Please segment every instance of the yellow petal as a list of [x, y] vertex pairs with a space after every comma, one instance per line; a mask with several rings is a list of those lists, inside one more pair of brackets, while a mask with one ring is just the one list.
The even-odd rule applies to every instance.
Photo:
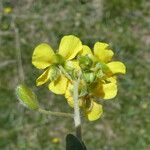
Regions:
[[114, 78], [112, 82], [112, 79], [109, 78], [110, 83], [105, 83], [99, 82], [95, 84], [94, 85], [92, 89], [92, 92], [93, 96], [105, 99], [110, 99], [114, 98], [117, 94], [117, 85], [115, 80]]
[[61, 75], [56, 81], [52, 81], [49, 85], [49, 91], [50, 89], [53, 93], [58, 94], [65, 94], [68, 82], [68, 80], [65, 76]]
[[114, 98], [117, 94], [117, 84], [114, 82], [110, 83], [104, 84], [102, 85], [103, 87], [102, 91], [103, 89], [103, 94], [104, 94], [102, 98], [105, 99], [110, 99]]
[[74, 104], [73, 97], [68, 97], [67, 99], [66, 97], [68, 105], [73, 108], [74, 108]]
[[110, 77], [106, 79], [108, 82], [118, 83], [117, 82], [117, 77], [115, 76], [111, 77]]
[[71, 83], [68, 83], [68, 84], [65, 94], [65, 98], [66, 98], [69, 105], [70, 106], [73, 108], [74, 106], [73, 95], [72, 91], [73, 93], [73, 87]]
[[89, 58], [93, 60], [91, 61], [98, 61], [98, 60], [93, 54], [91, 50], [87, 45], [83, 45], [83, 47], [79, 54], [79, 55], [84, 56], [88, 55]]
[[92, 103], [92, 107], [90, 111], [86, 112], [87, 117], [89, 121], [94, 121], [100, 118], [103, 112], [102, 105], [99, 104], [93, 101], [90, 103]]
[[113, 61], [115, 62], [111, 62], [107, 64], [107, 65], [113, 74], [119, 73], [124, 74], [126, 73], [126, 69], [125, 65], [121, 62], [117, 61]]
[[54, 53], [52, 49], [48, 44], [44, 43], [43, 43], [39, 45], [34, 49], [34, 50], [32, 58], [32, 63], [36, 68], [40, 69], [44, 69], [52, 64], [54, 55]]
[[98, 61], [105, 62], [109, 62], [112, 58], [114, 54], [112, 50], [108, 49], [108, 47], [109, 45], [105, 43], [97, 42], [96, 44], [95, 42], [94, 49], [94, 55], [100, 60]]
[[67, 35], [69, 36], [64, 36], [61, 40], [59, 48], [59, 52], [57, 52], [67, 60], [69, 60], [73, 59], [82, 48], [82, 44], [80, 40], [80, 39], [75, 36], [71, 35]]
[[36, 85], [39, 86], [47, 82], [48, 81], [50, 76], [49, 70], [48, 68], [45, 72], [44, 70], [44, 73], [38, 77], [36, 81]]
[[90, 48], [86, 45], [83, 45], [83, 47], [80, 53], [80, 55], [84, 56], [87, 55], [92, 54], [92, 52]]
[[66, 67], [70, 67], [68, 68], [73, 69], [80, 70], [79, 62], [76, 60], [69, 60], [71, 61], [66, 61], [66, 65], [65, 63]]

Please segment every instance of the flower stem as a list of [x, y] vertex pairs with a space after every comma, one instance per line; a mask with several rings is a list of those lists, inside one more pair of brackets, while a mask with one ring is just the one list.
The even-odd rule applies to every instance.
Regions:
[[73, 118], [73, 114], [61, 112], [55, 112], [49, 111], [39, 108], [38, 110], [39, 112], [44, 114], [57, 116], [60, 117], [68, 117]]
[[76, 136], [78, 137], [80, 141], [82, 141], [81, 128], [81, 124], [80, 111], [79, 107], [78, 94], [78, 89], [80, 80], [80, 76], [77, 81], [74, 81], [74, 88], [73, 92], [74, 106], [74, 120], [76, 131]]
[[74, 120], [76, 132], [76, 135], [80, 141], [82, 141], [82, 137], [81, 126], [81, 122], [80, 113], [79, 104], [78, 97], [79, 99], [78, 90], [80, 79], [81, 73], [79, 73], [78, 80], [74, 81], [73, 81], [71, 77], [65, 70], [62, 66], [59, 66], [59, 67], [62, 72], [70, 81], [70, 82], [74, 83], [73, 97], [74, 103]]

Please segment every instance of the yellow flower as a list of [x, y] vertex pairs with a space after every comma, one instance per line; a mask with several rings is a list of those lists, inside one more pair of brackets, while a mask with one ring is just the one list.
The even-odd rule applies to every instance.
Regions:
[[[92, 53], [91, 49], [87, 46], [85, 45], [84, 44], [82, 49], [79, 54], [79, 55], [83, 56], [87, 56], [85, 58], [86, 60], [88, 56], [93, 62], [93, 64], [86, 68], [85, 72], [83, 71], [79, 88], [79, 107], [83, 109], [84, 113], [88, 119], [88, 120], [92, 121], [96, 120], [100, 118], [103, 112], [102, 105], [97, 103], [94, 99], [97, 98], [107, 99], [111, 99], [115, 97], [117, 93], [117, 79], [116, 75], [120, 73], [125, 75], [126, 70], [125, 66], [122, 62], [116, 61], [114, 61], [110, 62], [114, 54], [112, 50], [108, 48], [108, 44], [104, 43], [97, 42], [94, 46], [94, 49]], [[74, 108], [73, 93], [73, 85], [69, 82], [66, 91], [65, 96], [69, 105]], [[83, 83], [84, 84], [85, 84], [87, 88], [87, 92], [85, 92], [85, 95], [80, 96], [80, 91], [82, 88]], [[82, 77], [84, 77], [84, 73], [86, 78], [84, 80]], [[90, 81], [92, 82], [87, 82]]]
[[6, 14], [10, 14], [12, 11], [13, 10], [12, 7], [4, 7], [3, 12]]
[[[54, 69], [52, 72], [52, 66], [57, 66], [64, 63], [64, 61], [70, 61], [75, 58], [75, 57], [82, 49], [82, 44], [80, 40], [80, 39], [75, 36], [71, 35], [67, 35], [69, 36], [65, 36], [61, 39], [58, 51], [58, 53], [54, 53], [53, 49], [48, 44], [44, 43], [41, 44], [37, 46], [34, 50], [32, 58], [32, 63], [36, 68], [41, 69], [45, 69], [44, 73], [40, 76], [39, 77], [36, 81], [37, 86], [41, 85], [47, 82], [56, 70]], [[64, 94], [67, 87], [68, 81], [68, 80], [63, 74], [59, 74], [61, 75], [55, 80], [50, 82], [52, 83], [49, 84], [49, 90], [57, 94]], [[58, 71], [59, 73], [59, 70]]]
[[98, 80], [97, 81], [97, 82], [93, 84], [92, 88], [92, 92], [93, 96], [99, 97], [105, 99], [111, 99], [115, 97], [117, 93], [117, 87], [116, 74], [125, 74], [126, 72], [126, 68], [124, 64], [122, 62], [118, 61], [114, 61], [110, 62], [114, 54], [112, 50], [110, 48], [109, 50], [109, 45], [105, 43], [97, 42], [96, 42], [94, 46], [94, 48], [93, 53], [88, 46], [84, 45], [82, 50], [80, 53], [80, 55], [84, 56], [87, 55], [94, 61], [95, 61], [95, 65], [97, 62], [100, 63], [103, 73], [103, 77]]

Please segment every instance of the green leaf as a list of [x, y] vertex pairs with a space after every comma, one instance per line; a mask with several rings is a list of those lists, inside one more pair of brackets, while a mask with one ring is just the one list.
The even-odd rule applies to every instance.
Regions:
[[66, 150], [87, 150], [83, 142], [81, 141], [75, 136], [71, 134], [68, 134], [66, 138]]

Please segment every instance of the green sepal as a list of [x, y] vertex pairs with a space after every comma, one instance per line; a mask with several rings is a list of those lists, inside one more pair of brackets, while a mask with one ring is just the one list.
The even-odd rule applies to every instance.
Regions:
[[68, 66], [66, 62], [64, 66], [65, 71], [69, 74], [72, 79], [75, 80], [77, 79], [77, 72], [75, 68], [71, 67], [69, 65]]
[[56, 65], [52, 65], [50, 68], [49, 72], [50, 76], [49, 77], [51, 81], [53, 81], [57, 80], [60, 75], [60, 71]]
[[53, 60], [54, 58], [53, 63], [55, 64], [59, 64], [60, 65], [64, 64], [65, 61], [63, 57], [59, 54], [55, 54]]
[[16, 94], [19, 101], [25, 106], [32, 110], [37, 110], [39, 108], [39, 104], [37, 100], [37, 97], [33, 91], [25, 85], [23, 84], [19, 85], [18, 85], [16, 89]]
[[86, 84], [85, 86], [81, 86], [79, 89], [79, 97], [82, 97], [88, 95], [88, 90]]
[[97, 70], [102, 70], [104, 74], [105, 72], [105, 74], [109, 72], [110, 72], [110, 70], [108, 66], [104, 63], [100, 62], [97, 62], [95, 68]]

